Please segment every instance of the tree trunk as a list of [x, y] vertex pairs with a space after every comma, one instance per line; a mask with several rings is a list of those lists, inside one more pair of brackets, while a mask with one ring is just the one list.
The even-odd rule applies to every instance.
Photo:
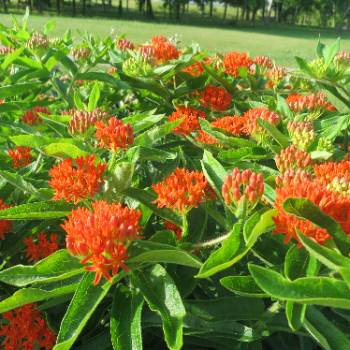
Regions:
[[56, 0], [56, 11], [58, 15], [59, 15], [61, 11], [60, 4], [60, 0]]
[[228, 4], [226, 1], [224, 4], [224, 7], [223, 20], [226, 20], [227, 14]]
[[123, 10], [122, 1], [123, 0], [119, 0], [118, 12], [120, 16], [121, 15], [122, 15]]
[[86, 0], [83, 0], [83, 7], [82, 11], [83, 15], [86, 15]]
[[152, 5], [151, 0], [146, 0], [146, 11], [147, 17], [152, 18], [154, 18], [153, 8]]
[[3, 0], [3, 4], [4, 12], [7, 13], [8, 12], [8, 8], [7, 5], [6, 0]]
[[265, 0], [263, 0], [262, 7], [262, 20], [265, 21], [265, 17], [266, 5]]
[[209, 16], [212, 17], [213, 15], [213, 0], [210, 0], [210, 1]]
[[201, 15], [204, 16], [205, 14], [205, 4], [204, 0], [201, 0]]
[[175, 18], [178, 22], [180, 19], [180, 0], [175, 0]]
[[72, 0], [73, 12], [73, 16], [77, 15], [76, 14], [76, 0]]
[[126, 0], [126, 10], [128, 13], [129, 9], [129, 0]]

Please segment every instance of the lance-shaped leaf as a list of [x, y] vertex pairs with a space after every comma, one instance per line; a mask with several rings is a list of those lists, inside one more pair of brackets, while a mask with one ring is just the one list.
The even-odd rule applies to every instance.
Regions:
[[228, 276], [221, 279], [220, 282], [225, 288], [239, 295], [250, 297], [254, 297], [263, 298], [269, 296], [260, 289], [254, 280], [251, 276]]

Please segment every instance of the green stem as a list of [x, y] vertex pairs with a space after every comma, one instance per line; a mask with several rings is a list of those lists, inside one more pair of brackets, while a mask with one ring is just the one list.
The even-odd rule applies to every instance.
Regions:
[[201, 249], [203, 248], [207, 248], [218, 244], [225, 240], [230, 236], [231, 232], [228, 233], [223, 235], [208, 241], [203, 242], [192, 245], [192, 248], [195, 250]]
[[343, 142], [343, 146], [344, 152], [348, 152], [349, 142], [349, 138], [348, 131], [347, 129], [343, 131], [344, 138]]
[[189, 225], [188, 220], [187, 213], [184, 213], [182, 216], [182, 240], [184, 241], [187, 237], [189, 233]]

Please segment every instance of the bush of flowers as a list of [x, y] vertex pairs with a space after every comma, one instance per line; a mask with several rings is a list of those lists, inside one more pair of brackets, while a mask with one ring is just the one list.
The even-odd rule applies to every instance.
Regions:
[[49, 22], [40, 33], [28, 31], [26, 15], [22, 22], [14, 20], [13, 27], [0, 27], [0, 256], [0, 347], [5, 350], [36, 349], [56, 350], [225, 349], [315, 349], [338, 350], [350, 349], [350, 159], [349, 155], [350, 53], [340, 51], [340, 40], [329, 46], [318, 43], [315, 60], [308, 62], [296, 56], [297, 69], [282, 68], [266, 56], [252, 57], [247, 53], [233, 52], [210, 55], [195, 45], [183, 48], [175, 39], [158, 36], [139, 46], [122, 37], [98, 39], [88, 34], [74, 40], [69, 32], [59, 39], [49, 35], [53, 25]]

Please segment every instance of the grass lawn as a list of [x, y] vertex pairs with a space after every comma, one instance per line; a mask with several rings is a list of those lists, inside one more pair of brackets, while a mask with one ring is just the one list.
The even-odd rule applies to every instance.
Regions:
[[[251, 55], [267, 55], [275, 59], [279, 65], [295, 66], [294, 56], [300, 56], [308, 59], [313, 58], [319, 34], [324, 42], [329, 43], [336, 39], [337, 35], [334, 31], [320, 31], [316, 29], [300, 28], [274, 28], [269, 26], [253, 28], [223, 27], [205, 26], [197, 26], [138, 21], [100, 18], [85, 18], [55, 17], [32, 15], [30, 19], [30, 28], [39, 29], [49, 20], [53, 18], [56, 22], [56, 28], [53, 35], [60, 35], [68, 29], [72, 30], [75, 36], [79, 37], [78, 30], [83, 31], [87, 30], [93, 34], [102, 37], [111, 33], [126, 34], [126, 37], [138, 43], [142, 42], [155, 35], [178, 35], [184, 44], [188, 44], [192, 42], [198, 42], [202, 48], [211, 51], [249, 51]], [[350, 33], [342, 33], [342, 50], [350, 50]], [[0, 14], [0, 23], [7, 24], [11, 22], [11, 15]]]

